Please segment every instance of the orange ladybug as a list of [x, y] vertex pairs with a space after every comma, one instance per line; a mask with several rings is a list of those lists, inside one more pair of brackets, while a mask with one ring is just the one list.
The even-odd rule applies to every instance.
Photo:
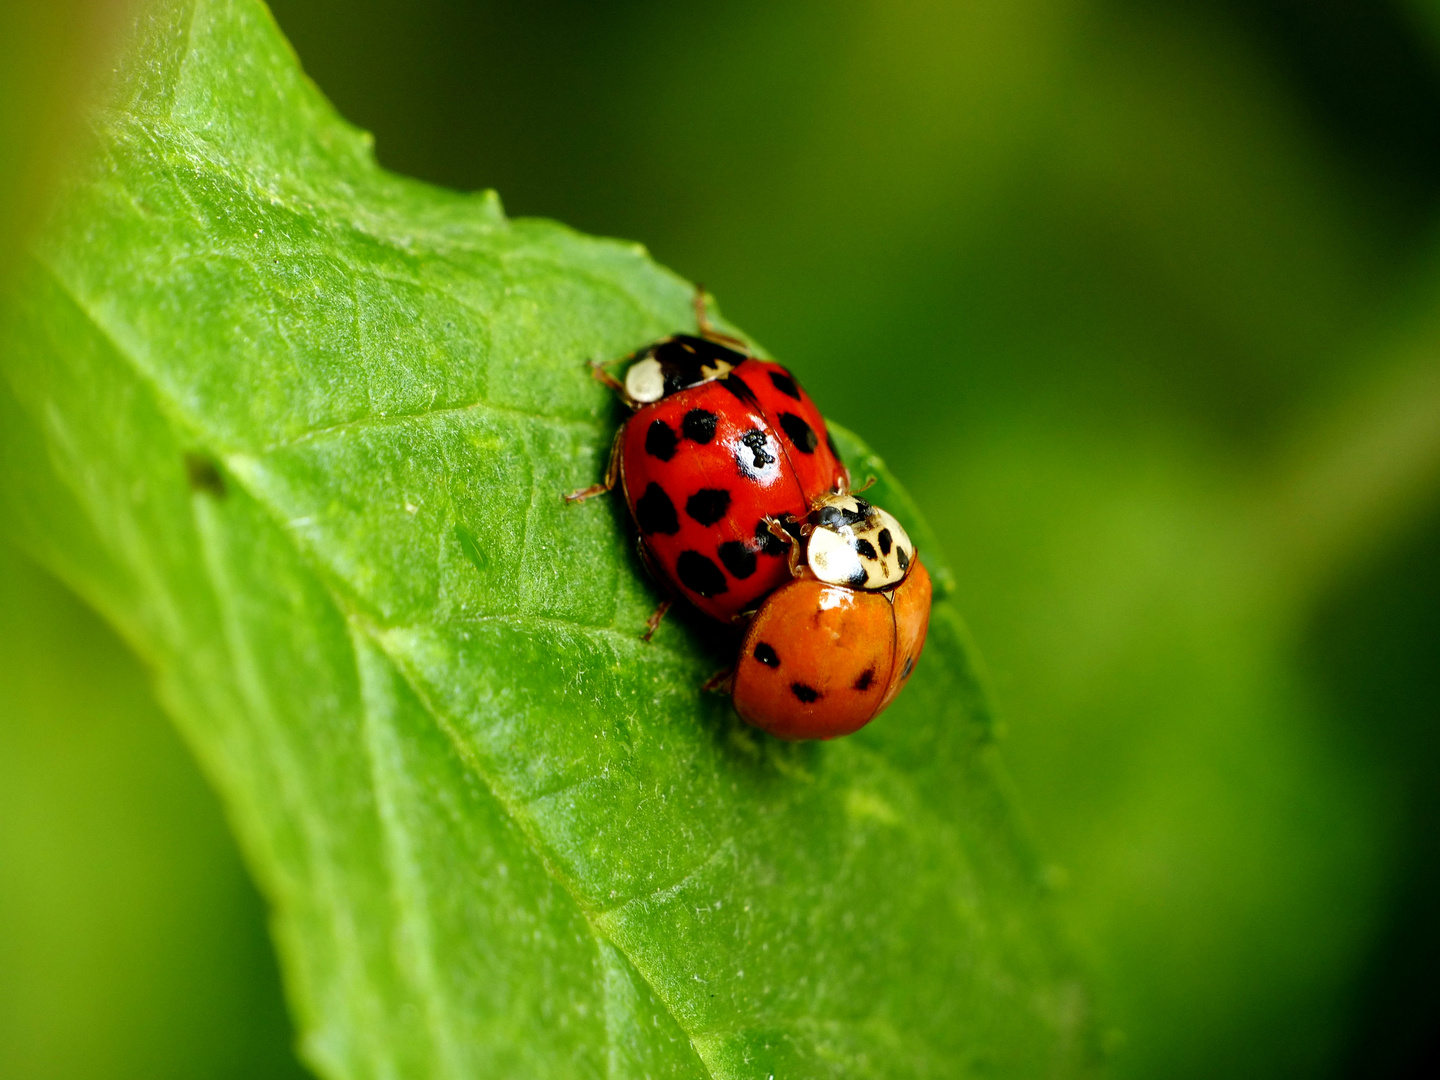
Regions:
[[900, 692], [919, 659], [927, 633], [932, 589], [930, 578], [902, 527], [891, 515], [854, 495], [831, 494], [817, 499], [790, 548], [793, 579], [768, 596], [748, 625], [731, 681], [732, 700], [739, 715], [751, 724], [783, 739], [827, 739], [855, 732], [879, 714]]

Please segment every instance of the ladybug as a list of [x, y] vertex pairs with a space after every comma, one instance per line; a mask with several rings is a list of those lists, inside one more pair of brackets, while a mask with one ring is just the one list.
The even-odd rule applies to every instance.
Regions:
[[[696, 293], [697, 335], [681, 334], [663, 339], [631, 355], [622, 383], [597, 364], [591, 368], [633, 411], [616, 435], [605, 481], [565, 497], [576, 502], [620, 486], [638, 530], [641, 556], [660, 582], [710, 617], [729, 624], [754, 608], [761, 599], [790, 579], [784, 542], [769, 530], [770, 521], [801, 522], [818, 497], [848, 488], [849, 479], [817, 407], [785, 367], [749, 354], [743, 342], [712, 330], [706, 318], [702, 293]], [[668, 599], [650, 620], [647, 640], [670, 604]]]
[[905, 531], [891, 515], [856, 496], [837, 493], [820, 497], [805, 518], [800, 537], [789, 544], [792, 579], [764, 601], [748, 625], [730, 683], [734, 708], [749, 723], [783, 739], [827, 739], [852, 733], [876, 717], [896, 697], [912, 673], [923, 648], [928, 627], [932, 588], [929, 576]]

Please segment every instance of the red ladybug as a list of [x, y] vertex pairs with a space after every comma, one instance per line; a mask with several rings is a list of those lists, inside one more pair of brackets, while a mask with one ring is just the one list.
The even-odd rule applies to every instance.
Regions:
[[892, 516], [854, 495], [822, 496], [807, 516], [800, 540], [790, 545], [794, 579], [766, 599], [750, 622], [731, 679], [732, 700], [739, 715], [753, 725], [784, 739], [826, 739], [854, 732], [874, 718], [896, 697], [910, 676], [925, 644], [931, 600], [931, 580], [906, 534]]
[[[622, 384], [597, 366], [594, 370], [634, 411], [617, 434], [605, 482], [566, 497], [575, 502], [612, 489], [619, 482], [638, 529], [641, 553], [654, 574], [671, 590], [714, 618], [729, 623], [790, 578], [784, 544], [766, 528], [771, 519], [802, 520], [816, 497], [848, 488], [848, 473], [837, 455], [818, 409], [784, 366], [748, 355], [742, 342], [710, 330], [697, 295], [697, 318], [702, 336], [675, 335], [633, 354]], [[651, 633], [668, 605], [668, 600], [650, 621]]]

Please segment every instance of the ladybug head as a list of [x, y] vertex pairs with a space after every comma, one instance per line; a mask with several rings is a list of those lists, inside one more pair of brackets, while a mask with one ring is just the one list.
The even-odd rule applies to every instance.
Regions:
[[684, 389], [724, 376], [746, 359], [744, 354], [708, 339], [686, 335], [676, 335], [651, 345], [636, 355], [626, 374], [624, 384], [626, 396], [635, 404], [648, 404]]
[[822, 582], [858, 589], [877, 590], [891, 588], [903, 580], [914, 558], [914, 547], [904, 529], [891, 514], [852, 494], [827, 494], [816, 498], [806, 520], [808, 528], [805, 556], [810, 571]]

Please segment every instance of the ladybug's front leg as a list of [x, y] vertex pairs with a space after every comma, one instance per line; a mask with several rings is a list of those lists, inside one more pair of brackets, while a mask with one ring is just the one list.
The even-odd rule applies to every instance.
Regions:
[[590, 364], [591, 377], [613, 391], [628, 403], [630, 399], [624, 385], [606, 370], [603, 362], [592, 360]]
[[604, 480], [589, 487], [572, 492], [564, 496], [565, 503], [582, 502], [593, 497], [613, 490], [619, 479], [622, 439], [624, 431], [623, 425], [613, 440], [609, 462]]
[[787, 563], [792, 577], [798, 578], [802, 575], [801, 560], [801, 546], [797, 538], [786, 529], [779, 519], [769, 516], [765, 520], [766, 527], [769, 533], [787, 545]]

